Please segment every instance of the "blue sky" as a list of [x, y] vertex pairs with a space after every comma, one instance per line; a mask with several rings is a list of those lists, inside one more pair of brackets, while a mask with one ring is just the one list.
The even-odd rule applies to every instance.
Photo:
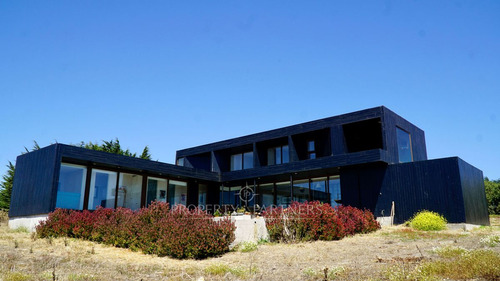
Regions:
[[122, 145], [139, 153], [148, 144], [154, 159], [173, 164], [176, 150], [381, 105], [386, 106], [425, 131], [429, 159], [456, 156], [483, 170], [485, 176], [498, 180], [500, 175], [500, 1], [251, 1], [0, 1], [0, 166], [0, 173], [4, 174], [6, 165], [36, 140], [42, 147], [54, 142], [71, 143], [119, 139]]

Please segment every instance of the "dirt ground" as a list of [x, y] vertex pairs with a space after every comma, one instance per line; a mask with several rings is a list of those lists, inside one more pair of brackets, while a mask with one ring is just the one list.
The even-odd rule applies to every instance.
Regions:
[[74, 239], [34, 239], [30, 233], [9, 230], [4, 222], [0, 227], [0, 280], [201, 280], [321, 280], [324, 276], [323, 271], [340, 272], [338, 280], [386, 280], [384, 273], [395, 264], [411, 264], [439, 258], [432, 249], [449, 246], [471, 249], [486, 248], [500, 253], [500, 245], [492, 247], [481, 242], [481, 238], [500, 234], [500, 217], [492, 218], [492, 227], [482, 227], [471, 231], [457, 230], [448, 230], [437, 232], [417, 232], [402, 226], [386, 227], [374, 233], [353, 236], [339, 241], [326, 242], [322, 241], [287, 245], [283, 244], [264, 243], [258, 246], [257, 250], [246, 252], [235, 250], [220, 257], [203, 260], [178, 260], [166, 257], [158, 257]]

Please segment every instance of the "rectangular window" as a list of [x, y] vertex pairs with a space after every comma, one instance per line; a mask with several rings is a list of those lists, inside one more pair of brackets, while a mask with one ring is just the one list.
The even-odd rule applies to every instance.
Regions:
[[168, 185], [168, 201], [171, 207], [179, 204], [187, 205], [187, 184], [188, 183], [179, 181], [169, 180]]
[[266, 208], [273, 205], [274, 203], [274, 185], [273, 183], [269, 183], [267, 184], [263, 184], [259, 185], [259, 188], [258, 195], [260, 198], [260, 202], [261, 208]]
[[167, 202], [167, 180], [165, 179], [158, 178], [148, 177], [147, 185], [146, 200], [146, 207], [150, 204], [155, 201], [163, 202]]
[[253, 152], [247, 152], [243, 153], [240, 153], [231, 155], [230, 164], [230, 171], [234, 171], [253, 168]]
[[235, 155], [231, 155], [231, 171], [242, 170], [242, 154], [233, 154]]
[[140, 209], [142, 189], [142, 176], [134, 174], [120, 173], [120, 174], [117, 203], [117, 207], [122, 207], [129, 208], [133, 210]]
[[293, 183], [293, 201], [302, 202], [308, 201], [309, 199], [309, 180], [294, 180]]
[[341, 191], [340, 180], [339, 176], [330, 176], [329, 179], [329, 183], [330, 201], [330, 205], [332, 206], [336, 206], [341, 204]]
[[291, 201], [290, 182], [282, 182], [280, 183], [276, 183], [277, 195], [277, 205], [280, 206], [286, 207], [290, 205]]
[[176, 162], [176, 165], [179, 166], [184, 166], [184, 158], [182, 157], [180, 158], [178, 158]]
[[315, 159], [316, 157], [315, 145], [315, 141], [314, 140], [310, 140], [309, 142], [308, 140], [307, 152], [308, 150], [308, 159]]
[[95, 210], [99, 206], [106, 208], [115, 208], [115, 196], [117, 181], [117, 173], [103, 170], [92, 169], [92, 174], [91, 179], [89, 199], [88, 208], [90, 210]]
[[207, 202], [207, 198], [208, 186], [204, 184], [199, 184], [198, 187], [198, 206], [202, 208], [205, 208]]
[[268, 149], [268, 165], [273, 165], [280, 164], [289, 163], [289, 149], [288, 145], [284, 145], [282, 146], [274, 147]]
[[399, 162], [402, 163], [411, 162], [413, 161], [412, 150], [411, 137], [409, 133], [399, 128], [396, 128], [397, 132], [397, 138], [398, 150]]
[[281, 147], [277, 147], [273, 150], [275, 150], [275, 163], [273, 164], [281, 164], [282, 162], [282, 158]]
[[57, 191], [56, 208], [63, 208], [68, 209], [83, 210], [83, 203], [87, 169], [83, 166], [74, 165], [68, 164], [61, 164], [61, 166]]
[[243, 154], [243, 169], [248, 169], [253, 168], [253, 152], [247, 152]]
[[323, 178], [317, 178], [311, 179], [311, 187], [312, 199], [318, 201], [324, 202], [325, 203], [329, 203], [330, 201], [330, 197], [328, 193], [327, 192], [327, 186], [326, 182], [327, 178], [325, 177]]

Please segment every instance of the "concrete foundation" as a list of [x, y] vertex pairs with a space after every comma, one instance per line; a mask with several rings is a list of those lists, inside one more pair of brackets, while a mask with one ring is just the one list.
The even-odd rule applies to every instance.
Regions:
[[24, 227], [28, 229], [28, 231], [33, 232], [35, 231], [35, 227], [42, 221], [48, 218], [48, 214], [41, 214], [43, 215], [39, 215], [31, 216], [14, 218], [10, 218], [8, 224], [10, 229], [16, 229], [20, 227]]
[[[263, 217], [253, 217], [250, 215], [239, 215], [237, 216], [231, 216], [231, 221], [235, 223], [236, 228], [235, 233], [235, 241], [230, 246], [234, 246], [240, 243], [248, 241], [257, 242], [262, 239], [267, 240], [270, 238], [265, 225], [265, 221]], [[217, 220], [222, 218], [216, 217], [216, 221]]]

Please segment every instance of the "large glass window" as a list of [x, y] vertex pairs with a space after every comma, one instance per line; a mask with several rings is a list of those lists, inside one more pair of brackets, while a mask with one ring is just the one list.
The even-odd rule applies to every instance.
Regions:
[[198, 187], [198, 206], [203, 208], [206, 206], [207, 202], [207, 198], [208, 186], [204, 184], [199, 184]]
[[311, 189], [312, 199], [315, 200], [327, 203], [330, 202], [330, 197], [328, 193], [327, 192], [327, 187], [326, 182], [327, 178], [325, 177], [323, 178], [319, 178], [311, 179]]
[[413, 161], [412, 152], [411, 138], [409, 133], [399, 128], [396, 128], [397, 132], [397, 140], [398, 148], [399, 162], [402, 163], [411, 162]]
[[93, 169], [92, 172], [90, 190], [88, 208], [90, 210], [95, 210], [99, 206], [107, 208], [115, 208], [115, 196], [117, 181], [117, 173], [108, 171]]
[[329, 183], [330, 201], [331, 206], [336, 206], [341, 204], [341, 191], [340, 180], [339, 176], [330, 176], [329, 179]]
[[278, 164], [289, 163], [289, 149], [288, 145], [284, 145], [282, 146], [274, 147], [268, 149], [268, 165], [274, 165]]
[[240, 195], [241, 186], [234, 186], [230, 187], [224, 186], [226, 187], [221, 187], [221, 203], [222, 205], [226, 205], [241, 206], [242, 204], [241, 200]]
[[141, 204], [142, 184], [142, 176], [134, 174], [120, 173], [119, 185], [117, 203], [117, 207], [122, 207], [129, 208], [133, 210], [139, 209]]
[[270, 183], [266, 184], [260, 184], [259, 187], [258, 195], [260, 198], [260, 204], [262, 208], [266, 208], [273, 205], [274, 203], [274, 185], [273, 183]]
[[240, 153], [231, 155], [230, 164], [230, 170], [233, 171], [253, 168], [253, 152], [247, 152], [243, 153]]
[[293, 183], [293, 201], [302, 202], [308, 201], [309, 199], [309, 180], [294, 180]]
[[179, 204], [187, 205], [187, 183], [185, 182], [169, 180], [168, 185], [168, 201], [171, 206], [173, 206]]
[[146, 207], [150, 204], [155, 201], [163, 202], [167, 202], [167, 180], [165, 179], [158, 178], [148, 177], [147, 185], [146, 200]]
[[291, 201], [290, 182], [283, 182], [279, 183], [276, 183], [277, 193], [277, 205], [285, 207], [290, 205]]
[[81, 210], [83, 209], [83, 203], [87, 169], [83, 166], [74, 165], [68, 164], [61, 164], [61, 166], [57, 191], [56, 208], [74, 209]]

